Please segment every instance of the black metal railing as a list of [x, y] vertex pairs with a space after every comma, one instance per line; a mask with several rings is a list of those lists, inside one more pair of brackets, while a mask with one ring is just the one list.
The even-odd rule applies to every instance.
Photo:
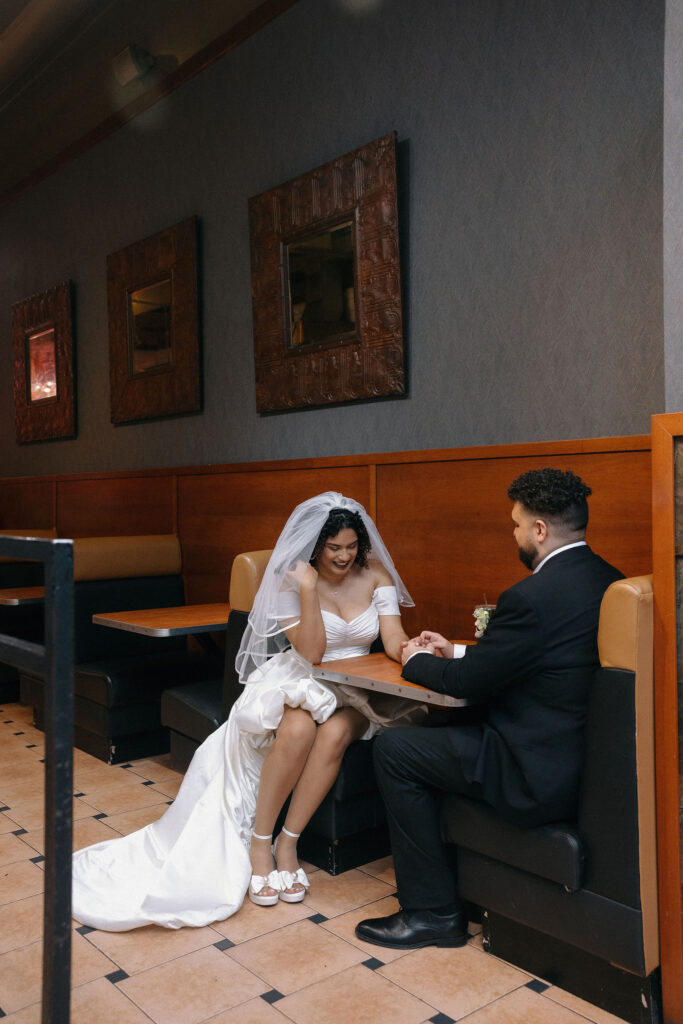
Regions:
[[71, 873], [73, 774], [73, 543], [69, 540], [26, 539], [0, 536], [0, 556], [44, 562], [45, 620], [44, 644], [37, 644], [0, 633], [0, 661], [41, 675], [45, 682], [45, 875], [42, 1002], [42, 1024], [67, 1024], [70, 1016], [71, 928]]

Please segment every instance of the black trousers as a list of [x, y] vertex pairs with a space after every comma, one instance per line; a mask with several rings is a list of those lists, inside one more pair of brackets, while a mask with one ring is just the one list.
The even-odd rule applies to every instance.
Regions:
[[399, 902], [405, 909], [432, 909], [458, 901], [455, 874], [445, 846], [441, 839], [439, 821], [439, 797], [444, 791], [482, 799], [480, 784], [468, 782], [462, 773], [460, 762], [466, 750], [479, 743], [479, 730], [475, 728], [451, 726], [447, 727], [400, 727], [388, 730], [375, 737], [374, 760], [377, 782], [386, 806], [392, 844]]

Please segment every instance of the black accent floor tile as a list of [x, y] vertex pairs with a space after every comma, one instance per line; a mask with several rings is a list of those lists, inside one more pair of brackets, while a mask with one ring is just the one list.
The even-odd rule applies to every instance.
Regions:
[[524, 986], [526, 987], [534, 992], [539, 993], [543, 992], [550, 987], [547, 983], [545, 983], [538, 979], [533, 979]]
[[10, 809], [9, 806], [5, 805], [4, 806], [0, 806], [0, 812], [2, 812], [6, 811]]
[[84, 796], [85, 794], [82, 792], [75, 792], [74, 794], [74, 798], [79, 798]]
[[17, 736], [23, 735], [26, 734], [22, 731], [18, 731], [20, 732], [15, 732], [14, 735]]
[[12, 832], [16, 836], [20, 836], [26, 834], [27, 834], [27, 830], [23, 829], [19, 829]]
[[154, 785], [153, 780], [147, 780], [142, 782], [142, 785], [147, 786]]
[[96, 930], [90, 926], [82, 925], [75, 929], [80, 935], [85, 936]]
[[374, 957], [372, 957], [367, 960], [362, 961], [362, 965], [372, 970], [375, 970], [384, 965], [382, 961]]
[[270, 1004], [274, 1003], [284, 997], [283, 994], [274, 989], [262, 994], [261, 997], [264, 1001]]
[[100, 813], [93, 815], [94, 820], [95, 819], [100, 820], [107, 817], [107, 813]]
[[13, 724], [13, 720], [7, 720], [2, 724]]
[[118, 766], [122, 768], [124, 769], [127, 769], [132, 767], [132, 765], [131, 763], [127, 763], [125, 764]]
[[213, 946], [223, 952], [226, 949], [234, 947], [235, 943], [233, 943], [230, 939], [225, 938], [214, 943], [213, 942]]
[[38, 855], [38, 856], [30, 858], [31, 862], [37, 864], [42, 862], [46, 860], [44, 855]]
[[444, 1013], [439, 1012], [428, 1020], [433, 1024], [455, 1024], [455, 1019], [449, 1016]]
[[311, 916], [307, 919], [313, 923], [318, 924], [328, 920], [328, 918], [321, 914], [317, 913]]
[[30, 744], [26, 746], [26, 749], [32, 749], [36, 747], [38, 745], [36, 744]]
[[109, 974], [105, 976], [113, 985], [120, 981], [124, 980], [130, 976], [123, 970], [119, 970]]
[[6, 1014], [0, 1007], [0, 1018], [2, 1018], [6, 1016]]

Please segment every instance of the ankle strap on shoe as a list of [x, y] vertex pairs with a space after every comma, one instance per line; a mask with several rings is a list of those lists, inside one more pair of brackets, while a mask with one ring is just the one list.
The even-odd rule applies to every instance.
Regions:
[[285, 833], [287, 835], [292, 838], [296, 838], [298, 839], [300, 837], [301, 833], [294, 833], [290, 831], [283, 825], [281, 831]]
[[272, 839], [272, 834], [270, 835], [260, 835], [252, 831], [252, 837], [255, 838], [262, 840], [268, 840]]

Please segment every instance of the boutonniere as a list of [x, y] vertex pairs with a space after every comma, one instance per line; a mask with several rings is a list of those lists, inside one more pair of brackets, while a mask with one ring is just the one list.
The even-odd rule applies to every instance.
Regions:
[[475, 607], [473, 614], [475, 622], [475, 631], [474, 635], [477, 640], [483, 636], [487, 626], [495, 609], [495, 605], [486, 604]]

